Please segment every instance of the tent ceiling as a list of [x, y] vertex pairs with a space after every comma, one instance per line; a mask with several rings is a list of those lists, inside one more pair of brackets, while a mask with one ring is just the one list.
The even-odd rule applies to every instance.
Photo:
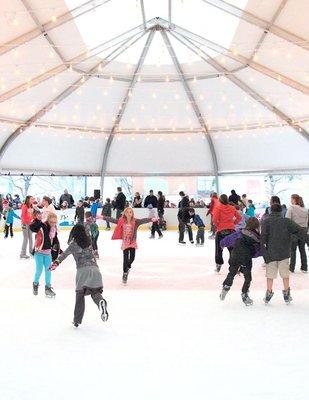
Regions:
[[[1, 170], [40, 171], [82, 173], [77, 165], [83, 150], [92, 154], [83, 170], [87, 173], [103, 174], [124, 173], [152, 173], [145, 166], [145, 157], [151, 160], [149, 164], [159, 173], [213, 173], [274, 169], [302, 169], [308, 167], [309, 76], [308, 25], [304, 15], [308, 15], [309, 3], [305, 0], [299, 0], [296, 8], [292, 0], [239, 0], [235, 1], [211, 0], [129, 0], [125, 2], [118, 0], [49, 0], [43, 3], [38, 0], [4, 0], [0, 16], [0, 166]], [[59, 166], [55, 167], [54, 163], [42, 165], [49, 149], [40, 144], [42, 158], [33, 156], [35, 139], [42, 136], [40, 143], [48, 140], [57, 150]], [[276, 154], [264, 149], [263, 166], [261, 162], [263, 147], [273, 147], [280, 134], [284, 135], [282, 147], [296, 146], [298, 157], [278, 157], [288, 151], [283, 148]], [[173, 142], [174, 157], [164, 156], [157, 166], [154, 152], [147, 149], [161, 147]], [[244, 151], [251, 138], [256, 147], [254, 157]], [[194, 153], [194, 162], [187, 161], [182, 149]], [[22, 153], [22, 148], [27, 148], [27, 153], [17, 161], [13, 154]], [[139, 145], [140, 160], [136, 159], [137, 140]], [[63, 140], [63, 154], [56, 143]], [[247, 155], [239, 158], [239, 151]], [[66, 143], [72, 143], [69, 151]]]

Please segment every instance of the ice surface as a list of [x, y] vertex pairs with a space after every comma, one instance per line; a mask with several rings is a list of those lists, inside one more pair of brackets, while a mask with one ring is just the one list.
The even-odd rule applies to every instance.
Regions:
[[[31, 288], [34, 268], [33, 260], [19, 261], [21, 234], [17, 233], [13, 239], [1, 239], [0, 256], [0, 310], [1, 314], [0, 343], [0, 399], [9, 400], [116, 399], [155, 400], [163, 399], [260, 400], [297, 400], [309, 398], [307, 371], [309, 348], [309, 277], [300, 273], [293, 274], [291, 283], [293, 304], [286, 306], [282, 298], [280, 281], [276, 281], [274, 298], [268, 307], [262, 301], [265, 288], [264, 270], [259, 259], [255, 264], [251, 294], [255, 305], [245, 308], [240, 299], [241, 277], [236, 277], [235, 285], [222, 303], [218, 297], [227, 266], [219, 276], [214, 274], [214, 242], [206, 239], [206, 248], [182, 247], [178, 245], [176, 232], [167, 232], [163, 240], [148, 240], [148, 232], [142, 231], [138, 234], [139, 250], [126, 287], [121, 284], [121, 261], [120, 241], [110, 241], [111, 232], [101, 232], [99, 242], [100, 264], [105, 286], [104, 295], [108, 302], [110, 320], [103, 324], [94, 303], [87, 297], [84, 322], [77, 330], [71, 325], [74, 302], [75, 265], [72, 258], [65, 260], [53, 274], [53, 285], [57, 295], [55, 299], [47, 299], [43, 294], [43, 278], [41, 283], [39, 296], [33, 297]], [[60, 239], [64, 249], [68, 232], [61, 232]]]

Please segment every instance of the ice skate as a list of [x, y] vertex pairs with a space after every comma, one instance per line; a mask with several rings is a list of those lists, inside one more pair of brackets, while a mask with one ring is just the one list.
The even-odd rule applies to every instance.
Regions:
[[272, 291], [268, 291], [267, 289], [265, 296], [263, 300], [264, 300], [265, 304], [268, 304], [272, 297], [273, 297], [274, 293]]
[[216, 264], [215, 272], [219, 273], [221, 269], [222, 265], [218, 264]]
[[124, 272], [122, 277], [122, 281], [125, 285], [127, 282], [128, 276], [128, 272]]
[[225, 298], [230, 288], [229, 286], [225, 285], [224, 285], [220, 294], [220, 296], [219, 296], [221, 301], [223, 301]]
[[164, 238], [163, 237], [163, 235], [161, 235], [157, 238], [160, 239]]
[[308, 270], [301, 269], [301, 271], [302, 273], [307, 274], [308, 272]]
[[45, 293], [46, 297], [53, 298], [56, 296], [55, 292], [54, 292], [52, 287], [50, 286], [45, 286]]
[[151, 239], [155, 239], [155, 237], [156, 236], [152, 235], [148, 238]]
[[290, 294], [290, 288], [286, 289], [288, 290], [284, 290], [282, 291], [285, 303], [288, 305], [293, 300]]
[[29, 259], [30, 257], [31, 256], [25, 255], [20, 255], [20, 259]]
[[106, 322], [108, 319], [108, 315], [109, 317], [107, 310], [107, 303], [105, 299], [102, 299], [99, 304], [99, 309], [101, 313], [101, 318], [103, 322]]
[[249, 297], [248, 292], [246, 293], [242, 293], [241, 298], [242, 296], [242, 300], [246, 306], [249, 306], [253, 304], [253, 300]]
[[187, 243], [184, 241], [179, 241], [179, 244], [184, 245]]
[[77, 328], [79, 325], [79, 323], [73, 321], [72, 324], [75, 325], [73, 326]]
[[39, 284], [37, 283], [33, 283], [33, 293], [35, 296], [38, 295], [38, 290]]
[[194, 240], [190, 240], [190, 243], [193, 244], [194, 244]]

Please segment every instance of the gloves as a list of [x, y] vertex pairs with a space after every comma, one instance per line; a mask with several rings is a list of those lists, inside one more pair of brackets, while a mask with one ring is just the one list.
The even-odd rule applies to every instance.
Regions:
[[59, 265], [60, 264], [56, 261], [55, 261], [50, 265], [49, 269], [50, 271], [54, 271]]

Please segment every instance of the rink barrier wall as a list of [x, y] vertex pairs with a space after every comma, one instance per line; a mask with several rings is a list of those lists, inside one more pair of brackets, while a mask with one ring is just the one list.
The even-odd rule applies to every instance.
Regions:
[[[61, 230], [67, 230], [72, 228], [74, 224], [75, 209], [70, 209], [66, 210], [55, 211], [58, 217], [58, 228]], [[178, 221], [177, 217], [178, 209], [176, 208], [172, 208], [168, 209], [165, 209], [164, 218], [167, 223], [167, 230], [178, 230]], [[210, 218], [208, 215], [206, 218], [207, 209], [203, 208], [195, 208], [196, 214], [200, 215], [206, 226], [206, 229], [209, 229], [210, 225]], [[135, 208], [134, 213], [136, 218], [145, 218], [149, 216], [149, 214], [147, 210], [143, 208]], [[102, 209], [98, 209], [98, 216], [97, 223], [100, 230], [104, 230], [106, 226], [106, 222], [102, 219], [101, 212]], [[14, 218], [14, 222], [13, 227], [15, 232], [21, 231], [21, 224], [20, 220]], [[138, 229], [145, 230], [149, 229], [149, 224], [145, 224], [147, 225], [143, 225]], [[15, 213], [20, 216], [22, 210], [15, 210]], [[113, 212], [112, 216], [115, 217], [116, 212]], [[112, 229], [116, 225], [110, 224]], [[196, 229], [195, 224], [191, 228]], [[2, 220], [2, 226], [4, 225], [3, 218]]]

